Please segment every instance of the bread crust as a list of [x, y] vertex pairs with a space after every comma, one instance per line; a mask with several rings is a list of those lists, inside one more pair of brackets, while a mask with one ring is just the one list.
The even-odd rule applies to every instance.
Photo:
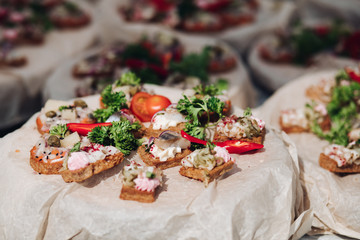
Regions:
[[179, 173], [183, 176], [197, 180], [204, 182], [206, 186], [215, 179], [219, 177], [228, 171], [230, 171], [235, 163], [232, 161], [230, 161], [220, 166], [218, 166], [211, 170], [194, 168], [195, 167], [188, 167], [182, 166], [179, 171]]
[[30, 166], [37, 172], [41, 174], [51, 175], [52, 174], [59, 174], [60, 169], [63, 167], [63, 161], [52, 163], [49, 160], [47, 163], [41, 160], [43, 159], [39, 158], [36, 158], [36, 146], [34, 146], [30, 151]]
[[178, 124], [174, 127], [170, 127], [166, 129], [153, 130], [152, 125], [150, 125], [145, 131], [145, 136], [148, 137], [157, 137], [163, 132], [168, 130], [176, 132], [180, 134], [181, 134], [181, 129], [182, 131], [185, 127], [186, 123], [184, 122]]
[[159, 158], [154, 158], [151, 153], [146, 152], [145, 146], [143, 145], [139, 147], [137, 152], [145, 164], [149, 166], [154, 166], [163, 170], [164, 169], [170, 168], [181, 165], [181, 160], [192, 152], [191, 151], [190, 149], [186, 149], [181, 152], [182, 153], [177, 153], [174, 158], [169, 158], [167, 161], [161, 162]]
[[266, 130], [267, 129], [263, 128], [260, 134], [260, 136], [251, 138], [230, 138], [226, 136], [220, 134], [217, 130], [216, 128], [214, 138], [213, 142], [221, 142], [231, 140], [239, 140], [252, 143], [263, 144], [265, 136]]
[[151, 203], [155, 201], [155, 194], [156, 188], [154, 192], [140, 191], [138, 190], [133, 187], [131, 187], [123, 185], [121, 191], [119, 198], [123, 200], [131, 200], [146, 203]]
[[346, 165], [342, 167], [338, 167], [336, 161], [332, 159], [323, 153], [321, 153], [319, 157], [319, 165], [323, 168], [328, 170], [332, 172], [339, 173], [360, 173], [360, 165], [353, 164], [349, 165]]
[[111, 155], [105, 157], [105, 159], [99, 160], [94, 163], [90, 163], [87, 167], [79, 169], [73, 171], [68, 169], [60, 171], [60, 173], [62, 177], [65, 182], [81, 182], [93, 176], [94, 175], [111, 168], [119, 164], [123, 161], [124, 157], [123, 153], [119, 153]]

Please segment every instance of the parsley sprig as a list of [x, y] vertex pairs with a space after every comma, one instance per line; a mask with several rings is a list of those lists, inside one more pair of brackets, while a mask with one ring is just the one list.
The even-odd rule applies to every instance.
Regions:
[[60, 125], [53, 126], [50, 130], [50, 135], [54, 135], [59, 137], [61, 138], [65, 138], [66, 132], [67, 134], [68, 129], [66, 125], [67, 124], [58, 124]]
[[[206, 128], [208, 128], [210, 124], [211, 119], [211, 115], [217, 115], [218, 119], [223, 117], [224, 102], [217, 98], [212, 96], [212, 97], [207, 96], [202, 99], [194, 97], [190, 98], [186, 96], [183, 96], [183, 99], [180, 100], [177, 105], [177, 110], [184, 115], [188, 121], [186, 124], [184, 131], [192, 136], [200, 139], [205, 140], [206, 134]], [[198, 144], [192, 144], [192, 149], [202, 148], [205, 146]]]
[[141, 125], [137, 122], [133, 123], [126, 119], [121, 119], [121, 121], [116, 122], [112, 122], [112, 126], [108, 126], [96, 127], [87, 135], [91, 142], [96, 143], [107, 146], [114, 146], [120, 150], [123, 154], [128, 155], [130, 154], [132, 150], [136, 150], [140, 144], [140, 141], [134, 137], [133, 132], [139, 130]]
[[128, 108], [126, 101], [125, 95], [122, 91], [118, 92], [112, 92], [112, 85], [108, 85], [103, 91], [101, 94], [103, 103], [106, 108], [102, 109], [98, 109], [93, 112], [94, 116], [97, 120], [99, 122], [104, 122], [113, 114], [124, 108]]

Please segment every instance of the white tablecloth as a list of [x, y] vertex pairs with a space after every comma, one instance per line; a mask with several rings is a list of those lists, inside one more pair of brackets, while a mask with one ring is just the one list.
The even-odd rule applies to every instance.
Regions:
[[[310, 226], [304, 221], [307, 217], [302, 214], [302, 190], [299, 183], [299, 171], [295, 147], [287, 140], [287, 136], [279, 134], [268, 128], [263, 149], [255, 153], [233, 156], [236, 160], [236, 167], [218, 180], [211, 183], [205, 188], [203, 183], [183, 177], [178, 173], [179, 167], [164, 170], [165, 182], [158, 197], [154, 203], [149, 204], [120, 200], [119, 195], [122, 186], [118, 176], [123, 164], [100, 174], [82, 183], [65, 183], [59, 175], [37, 175], [29, 165], [29, 151], [39, 138], [35, 125], [35, 114], [22, 128], [0, 139], [0, 234], [0, 238], [9, 239], [33, 239], [37, 238], [52, 239], [180, 239], [288, 239], [292, 236], [297, 239], [309, 230]], [[152, 86], [146, 86], [156, 93], [165, 95], [175, 102], [182, 95], [180, 90]], [[99, 106], [98, 96], [85, 99], [93, 109]], [[136, 154], [125, 159], [139, 159]], [[236, 108], [235, 113], [240, 114], [240, 109]]]

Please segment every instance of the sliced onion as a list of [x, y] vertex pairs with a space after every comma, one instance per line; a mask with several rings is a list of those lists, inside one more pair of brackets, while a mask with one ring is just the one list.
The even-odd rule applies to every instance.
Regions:
[[156, 112], [152, 117], [150, 122], [153, 122], [154, 118], [158, 115], [160, 114], [164, 114], [167, 112], [163, 110]]
[[176, 132], [170, 130], [166, 130], [162, 132], [161, 132], [158, 138], [161, 138], [164, 134], [171, 133], [174, 135], [179, 137], [180, 139], [181, 135]]
[[148, 141], [148, 146], [149, 146], [154, 142], [155, 138], [156, 137], [150, 137]]
[[121, 111], [121, 115], [125, 117], [127, 119], [132, 123], [135, 121], [135, 118], [132, 116], [128, 114], [123, 111]]

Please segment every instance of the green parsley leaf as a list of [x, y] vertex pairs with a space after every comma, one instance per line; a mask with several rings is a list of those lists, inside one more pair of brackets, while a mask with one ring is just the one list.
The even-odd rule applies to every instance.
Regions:
[[60, 136], [58, 137], [63, 138], [64, 138], [68, 129], [66, 125], [67, 124], [58, 124], [60, 125], [53, 126], [50, 130], [50, 135]]
[[142, 126], [137, 122], [131, 124], [130, 121], [124, 118], [117, 122], [113, 122], [111, 126], [96, 127], [87, 135], [91, 142], [100, 144], [106, 146], [110, 146], [108, 145], [114, 146], [120, 150], [124, 155], [129, 155], [132, 150], [136, 150], [140, 144], [139, 140], [134, 137], [133, 131], [137, 131]]
[[131, 72], [127, 72], [123, 74], [122, 75], [115, 83], [116, 86], [124, 86], [128, 85], [135, 86], [139, 86], [141, 81], [141, 79], [137, 77], [135, 73]]
[[62, 111], [68, 109], [72, 109], [72, 106], [68, 105], [64, 105], [59, 107], [59, 111]]
[[80, 141], [76, 143], [70, 151], [72, 154], [72, 152], [76, 152], [80, 151], [81, 142]]

